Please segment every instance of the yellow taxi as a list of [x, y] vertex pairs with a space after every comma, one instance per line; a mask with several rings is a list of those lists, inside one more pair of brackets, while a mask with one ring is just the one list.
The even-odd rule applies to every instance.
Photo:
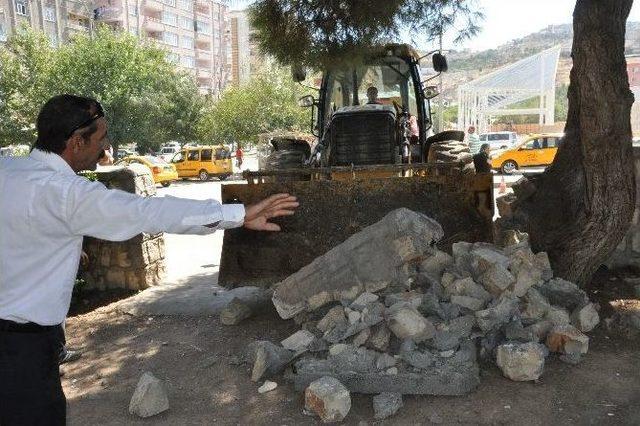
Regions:
[[213, 145], [209, 146], [200, 146], [184, 147], [172, 158], [171, 163], [176, 167], [179, 178], [184, 179], [196, 177], [202, 181], [208, 181], [212, 176], [224, 181], [227, 178], [233, 173], [233, 169], [230, 150], [221, 145]]
[[179, 179], [179, 177], [175, 167], [171, 164], [169, 164], [159, 157], [148, 155], [146, 156], [127, 156], [116, 162], [115, 165], [143, 164], [150, 169], [155, 183], [167, 187], [173, 182]]
[[497, 169], [506, 174], [510, 174], [522, 167], [543, 166], [548, 166], [553, 162], [558, 148], [564, 135], [556, 133], [551, 134], [540, 134], [532, 135], [526, 138], [521, 142], [517, 143], [513, 148], [491, 155], [491, 162], [492, 168]]

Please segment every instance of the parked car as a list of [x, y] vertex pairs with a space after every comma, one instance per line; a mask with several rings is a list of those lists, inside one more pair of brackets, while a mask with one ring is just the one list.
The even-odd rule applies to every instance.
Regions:
[[133, 151], [121, 148], [117, 150], [116, 158], [119, 159], [126, 158], [124, 157], [132, 156], [136, 155]]
[[224, 180], [233, 173], [231, 157], [231, 152], [225, 147], [221, 145], [213, 146], [201, 146], [184, 148], [178, 153], [174, 157], [171, 161], [176, 168], [179, 176], [182, 179], [196, 177], [203, 181], [207, 181], [211, 177], [216, 177], [220, 180]]
[[171, 164], [169, 164], [160, 158], [149, 155], [144, 156], [127, 156], [116, 162], [115, 165], [127, 165], [136, 163], [145, 165], [150, 169], [155, 183], [167, 187], [179, 178], [176, 168]]
[[492, 157], [491, 162], [493, 168], [497, 169], [506, 174], [510, 174], [522, 167], [539, 166], [547, 166], [551, 164], [555, 157], [558, 147], [561, 143], [564, 134], [536, 134], [528, 137], [511, 149], [507, 150]]
[[177, 153], [180, 152], [180, 146], [172, 145], [166, 145], [162, 147], [161, 146], [160, 152], [159, 150], [158, 156], [167, 162], [170, 162]]
[[506, 149], [513, 147], [517, 144], [517, 134], [514, 132], [509, 132], [505, 131], [503, 132], [495, 132], [483, 133], [479, 135], [479, 139], [482, 144], [487, 143], [489, 144], [491, 150]]

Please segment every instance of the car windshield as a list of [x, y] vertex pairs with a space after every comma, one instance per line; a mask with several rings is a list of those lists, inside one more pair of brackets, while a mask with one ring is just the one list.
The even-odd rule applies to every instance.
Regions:
[[403, 106], [413, 115], [417, 115], [417, 106], [413, 81], [408, 64], [402, 59], [395, 57], [389, 57], [383, 59], [380, 63], [361, 66], [346, 70], [339, 70], [329, 75], [327, 88], [331, 98], [329, 104], [332, 109], [348, 106], [368, 104], [367, 92], [369, 88], [376, 87], [378, 94], [378, 103], [392, 106], [394, 101]]

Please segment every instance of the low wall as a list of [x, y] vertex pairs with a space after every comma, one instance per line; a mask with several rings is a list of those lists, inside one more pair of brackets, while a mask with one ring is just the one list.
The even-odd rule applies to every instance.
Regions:
[[636, 205], [631, 225], [626, 235], [614, 252], [606, 265], [611, 268], [630, 267], [636, 267], [640, 268], [640, 148], [634, 147], [635, 176], [636, 180]]
[[[84, 238], [83, 249], [89, 258], [89, 264], [82, 269], [81, 276], [86, 282], [86, 289], [92, 289], [101, 290], [119, 288], [123, 289], [140, 290], [160, 283], [165, 275], [165, 258], [164, 238], [162, 233], [153, 235], [143, 233], [123, 242], [111, 242], [89, 237]], [[118, 189], [146, 196], [152, 196], [156, 194], [155, 184], [148, 168], [144, 166], [134, 164], [127, 167], [106, 167], [96, 172], [97, 178], [109, 188]]]

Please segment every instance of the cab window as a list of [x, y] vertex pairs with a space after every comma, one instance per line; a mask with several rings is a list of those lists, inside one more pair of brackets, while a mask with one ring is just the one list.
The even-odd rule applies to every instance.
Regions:
[[540, 139], [534, 139], [527, 142], [526, 143], [522, 148], [524, 150], [532, 150], [541, 148], [541, 143]]
[[200, 153], [200, 151], [198, 150], [193, 150], [188, 152], [187, 160], [190, 161], [199, 161]]
[[230, 158], [230, 152], [223, 148], [218, 148], [217, 150], [216, 148], [215, 156], [216, 160], [221, 160], [225, 159]]
[[548, 138], [544, 138], [543, 141], [543, 147], [546, 148], [555, 148], [559, 146], [559, 139], [554, 137], [550, 137]]
[[201, 161], [211, 161], [212, 157], [212, 149], [203, 149], [201, 152]]

